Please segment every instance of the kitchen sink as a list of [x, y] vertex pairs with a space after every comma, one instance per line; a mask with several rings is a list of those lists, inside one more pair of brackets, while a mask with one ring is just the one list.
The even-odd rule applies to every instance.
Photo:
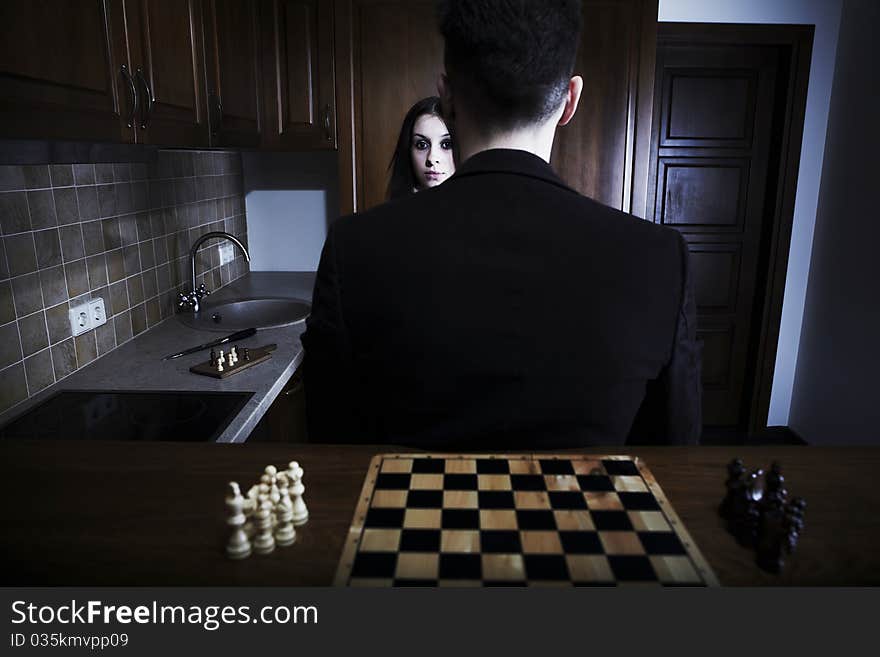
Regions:
[[198, 314], [186, 309], [177, 314], [177, 318], [186, 325], [197, 329], [222, 331], [226, 332], [252, 328], [262, 329], [286, 326], [304, 321], [310, 313], [311, 305], [303, 300], [277, 297], [264, 297], [260, 298], [233, 299], [215, 303], [203, 303]]

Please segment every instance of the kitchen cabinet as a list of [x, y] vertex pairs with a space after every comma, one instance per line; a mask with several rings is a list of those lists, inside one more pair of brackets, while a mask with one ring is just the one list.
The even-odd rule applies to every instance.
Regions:
[[263, 127], [262, 108], [262, 76], [260, 60], [259, 6], [250, 0], [206, 0], [204, 8], [208, 105], [212, 146], [230, 146], [257, 147], [261, 144]]
[[308, 442], [306, 423], [305, 399], [302, 366], [296, 371], [254, 429], [248, 438], [246, 442], [270, 442], [303, 443]]
[[134, 142], [136, 86], [129, 61], [123, 0], [92, 0], [88, 2], [60, 2], [55, 0], [0, 1], [0, 138], [76, 139], [121, 142]]
[[130, 56], [140, 97], [140, 106], [136, 122], [138, 142], [167, 146], [207, 146], [209, 141], [205, 81], [201, 2], [197, 0], [184, 0], [172, 2], [165, 0], [127, 0], [125, 4]]
[[336, 149], [336, 94], [334, 86], [333, 15], [334, 3], [330, 0], [261, 0], [260, 5], [260, 20], [262, 40], [262, 62], [266, 126], [261, 144], [269, 149], [296, 150]]
[[[404, 115], [411, 105], [423, 97], [437, 94], [436, 81], [443, 68], [443, 41], [436, 27], [435, 4], [428, 0], [341, 0], [336, 3], [335, 41], [339, 135], [340, 209], [342, 213], [370, 208], [384, 201], [388, 167]], [[558, 131], [551, 160], [558, 174], [575, 189], [606, 204], [644, 217], [649, 153], [658, 0], [584, 0], [582, 40], [575, 71], [584, 77], [584, 93], [574, 121]]]
[[208, 141], [201, 0], [173, 2], [157, 0], [92, 0], [84, 3], [59, 0], [17, 1], [0, 3], [0, 22], [3, 32], [0, 49], [0, 137], [92, 140], [182, 146], [207, 146]]

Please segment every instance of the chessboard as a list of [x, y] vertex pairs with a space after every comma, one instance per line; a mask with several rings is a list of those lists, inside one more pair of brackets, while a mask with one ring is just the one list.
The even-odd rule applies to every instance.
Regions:
[[634, 456], [526, 455], [382, 454], [372, 458], [336, 574], [336, 586], [494, 586], [654, 584], [668, 586], [718, 586], [714, 574], [644, 462]]

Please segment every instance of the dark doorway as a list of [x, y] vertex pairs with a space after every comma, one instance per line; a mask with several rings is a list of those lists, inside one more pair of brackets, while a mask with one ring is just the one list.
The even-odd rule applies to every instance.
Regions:
[[704, 442], [741, 442], [765, 431], [791, 228], [813, 30], [812, 26], [740, 25], [660, 23], [658, 35], [647, 219], [678, 229], [689, 243], [698, 307], [698, 334], [703, 342], [703, 398]]

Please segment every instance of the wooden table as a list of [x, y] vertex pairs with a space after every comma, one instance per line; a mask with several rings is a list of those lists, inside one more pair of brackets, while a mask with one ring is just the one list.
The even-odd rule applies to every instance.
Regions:
[[[368, 464], [375, 453], [415, 450], [383, 446], [245, 444], [241, 445], [113, 442], [31, 442], [7, 442], [0, 446], [3, 469], [0, 487], [3, 501], [2, 585], [131, 585], [150, 586], [215, 585], [300, 586], [331, 584]], [[632, 454], [643, 457], [723, 585], [880, 585], [880, 448], [763, 447], [674, 447], [670, 448], [586, 449], [581, 453]], [[754, 565], [754, 551], [740, 547], [724, 529], [716, 509], [724, 494], [725, 466], [735, 455], [743, 458], [747, 467], [767, 467], [773, 459], [781, 462], [790, 494], [807, 498], [806, 527], [796, 552], [781, 576], [764, 573]], [[298, 531], [298, 543], [270, 554], [232, 562], [223, 555], [227, 534], [224, 500], [227, 481], [238, 480], [246, 491], [267, 464], [283, 465], [295, 459], [303, 466], [310, 521]]]

